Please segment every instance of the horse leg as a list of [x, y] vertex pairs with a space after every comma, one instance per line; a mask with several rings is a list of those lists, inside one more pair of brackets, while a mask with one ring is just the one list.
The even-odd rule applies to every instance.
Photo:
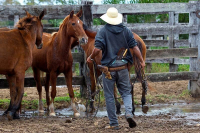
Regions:
[[[16, 88], [15, 88], [17, 92], [17, 94], [13, 104], [11, 107], [10, 112], [9, 110], [7, 116], [9, 120], [12, 120], [14, 115], [16, 112], [17, 111], [20, 109], [21, 102], [23, 97], [24, 91], [24, 85], [25, 71], [23, 72], [18, 72], [16, 75]], [[11, 103], [12, 105], [12, 102]]]
[[57, 76], [56, 72], [52, 71], [50, 73], [50, 77], [51, 89], [52, 87], [51, 92], [51, 99], [49, 109], [50, 112], [49, 113], [50, 116], [56, 116], [54, 108], [54, 99], [56, 95], [56, 86]]
[[143, 113], [147, 113], [148, 109], [149, 109], [148, 106], [144, 106], [146, 102], [146, 96], [145, 98], [146, 94], [147, 88], [147, 83], [144, 79], [141, 83], [142, 83], [142, 89], [143, 87], [142, 92], [142, 96], [141, 100], [142, 104], [142, 109]]
[[49, 91], [50, 81], [50, 75], [51, 74], [47, 73], [46, 74], [45, 86], [46, 96], [47, 110], [48, 111], [49, 111], [50, 101]]
[[[90, 74], [91, 88], [91, 95], [95, 93], [96, 89], [96, 87], [94, 73], [93, 69], [90, 69]], [[93, 113], [95, 111], [94, 102], [95, 95], [94, 94], [91, 98], [92, 100], [90, 102], [90, 113]]]
[[21, 107], [22, 106], [20, 102], [20, 106], [19, 111], [18, 109], [14, 115], [13, 114], [13, 119], [20, 119]]
[[17, 94], [15, 86], [16, 86], [16, 79], [15, 75], [6, 75], [7, 80], [8, 80], [10, 91], [10, 99], [11, 97], [10, 103], [8, 108], [3, 114], [3, 115], [7, 115], [8, 111], [10, 111], [11, 107], [11, 106], [14, 102], [15, 97], [16, 99], [16, 94]]
[[116, 114], [121, 114], [120, 107], [121, 109], [121, 106], [118, 100], [117, 99], [117, 89], [118, 88], [114, 87], [114, 95], [115, 99], [116, 109], [117, 109]]
[[64, 73], [66, 82], [67, 84], [69, 94], [71, 101], [71, 106], [74, 112], [74, 116], [77, 117], [81, 116], [80, 115], [80, 114], [77, 110], [75, 105], [75, 101], [74, 92], [72, 87], [72, 67], [70, 67], [71, 69], [68, 71], [67, 71]]
[[131, 95], [132, 93], [132, 114], [134, 115], [135, 110], [134, 101], [134, 87], [132, 83]]
[[44, 113], [42, 98], [42, 87], [40, 77], [40, 70], [36, 68], [33, 67], [32, 70], [33, 68], [34, 77], [36, 84], [37, 89], [39, 96], [39, 102], [38, 100], [39, 104], [38, 107], [38, 111], [42, 113], [43, 111]]

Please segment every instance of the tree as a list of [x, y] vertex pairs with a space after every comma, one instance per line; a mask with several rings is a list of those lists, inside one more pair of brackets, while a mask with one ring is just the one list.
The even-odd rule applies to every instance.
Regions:
[[4, 5], [20, 5], [20, 2], [17, 0], [6, 0], [1, 2], [3, 6]]

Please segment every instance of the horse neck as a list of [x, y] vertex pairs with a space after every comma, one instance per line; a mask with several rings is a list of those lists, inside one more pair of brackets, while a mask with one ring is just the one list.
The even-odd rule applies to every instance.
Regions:
[[67, 55], [72, 52], [70, 52], [71, 48], [70, 42], [71, 40], [71, 35], [70, 37], [67, 33], [67, 26], [62, 26], [64, 27], [60, 28], [56, 36], [57, 36], [56, 39], [57, 37], [57, 41], [53, 41], [56, 43], [56, 46], [53, 47], [57, 47], [58, 52], [59, 50], [58, 54], [61, 54], [62, 57], [66, 57], [66, 55]]

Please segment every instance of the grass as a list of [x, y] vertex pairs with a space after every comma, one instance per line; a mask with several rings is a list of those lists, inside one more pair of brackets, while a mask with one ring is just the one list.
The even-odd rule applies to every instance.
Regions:
[[[164, 103], [170, 101], [174, 99], [182, 99], [186, 97], [190, 96], [190, 94], [189, 90], [185, 89], [187, 90], [183, 90], [181, 94], [177, 95], [158, 94], [156, 95], [146, 95], [146, 99], [147, 103], [153, 103], [151, 104], [160, 103]], [[37, 109], [38, 107], [38, 100], [22, 100], [22, 107], [25, 107], [27, 109]], [[66, 96], [62, 97], [56, 97], [54, 100], [56, 106], [60, 106], [63, 107], [63, 103], [67, 103], [67, 105], [70, 105], [70, 98], [68, 93]], [[10, 101], [9, 99], [1, 99], [0, 102], [0, 108], [5, 109], [7, 109], [9, 105]], [[78, 100], [76, 101], [82, 100], [80, 101], [84, 104], [86, 103], [86, 99], [82, 98], [79, 92], [80, 91], [74, 91], [75, 96]], [[101, 88], [100, 95], [100, 106], [105, 106], [105, 100], [103, 91]], [[134, 98], [134, 103], [135, 105], [139, 105], [141, 104], [140, 97], [139, 99], [135, 97]], [[122, 98], [118, 98], [118, 100], [122, 105], [123, 103]], [[43, 104], [46, 108], [46, 101], [47, 100], [43, 99]], [[95, 104], [98, 104], [98, 98], [96, 95]], [[118, 97], [120, 97], [119, 95], [118, 93]]]
[[191, 95], [190, 94], [190, 92], [187, 88], [185, 91], [184, 89], [180, 95], [179, 93], [179, 97], [183, 97]]
[[[152, 63], [152, 65], [150, 73], [158, 73], [169, 72], [169, 65], [170, 67], [169, 63]], [[179, 64], [178, 67], [178, 72], [189, 71], [190, 67], [190, 65], [184, 64]], [[135, 73], [134, 68], [133, 66], [130, 71], [131, 71], [132, 75], [133, 74]], [[145, 71], [146, 72], [147, 72], [146, 68]]]

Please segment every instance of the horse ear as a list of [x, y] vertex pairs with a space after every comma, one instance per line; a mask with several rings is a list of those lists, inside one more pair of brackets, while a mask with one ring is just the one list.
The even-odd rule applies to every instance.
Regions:
[[25, 10], [27, 17], [31, 17], [31, 14], [27, 11]]
[[32, 18], [27, 18], [26, 21], [26, 23], [31, 23], [32, 22]]
[[40, 13], [39, 18], [41, 21], [46, 11], [46, 9], [45, 9]]
[[75, 11], [71, 11], [70, 14], [70, 18], [73, 18], [74, 12]]
[[15, 27], [16, 27], [20, 30], [24, 30], [25, 29], [23, 24], [21, 23], [17, 23]]
[[80, 18], [82, 15], [82, 9], [75, 15]]

